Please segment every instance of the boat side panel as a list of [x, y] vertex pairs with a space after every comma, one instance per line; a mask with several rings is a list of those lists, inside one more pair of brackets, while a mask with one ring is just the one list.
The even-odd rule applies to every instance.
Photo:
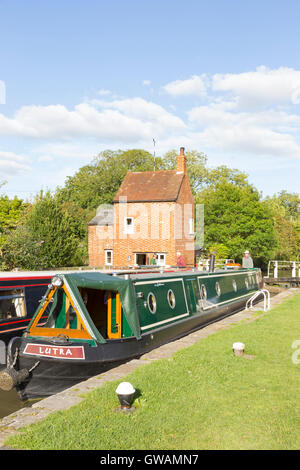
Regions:
[[[257, 274], [256, 270], [251, 271], [220, 273], [213, 274], [209, 273], [202, 275], [190, 273], [189, 275], [178, 278], [173, 277], [169, 279], [163, 278], [135, 282], [135, 288], [141, 329], [142, 333], [175, 322], [179, 322], [188, 317], [201, 314], [204, 315], [211, 309], [230, 306], [232, 302], [246, 302], [247, 298], [259, 288]], [[176, 303], [175, 308], [171, 308], [168, 299], [168, 294], [171, 289], [174, 294]], [[155, 311], [151, 310], [149, 303], [149, 295], [154, 295], [156, 304]]]
[[183, 278], [180, 278], [174, 279], [164, 279], [164, 278], [148, 281], [135, 282], [135, 286], [137, 302], [137, 306], [139, 314], [141, 331], [146, 331], [162, 325], [169, 324], [189, 316], [190, 312], [189, 311]]

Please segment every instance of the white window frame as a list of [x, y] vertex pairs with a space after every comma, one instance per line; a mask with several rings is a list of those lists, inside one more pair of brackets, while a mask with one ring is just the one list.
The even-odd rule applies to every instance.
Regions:
[[194, 220], [193, 218], [189, 218], [189, 235], [194, 235]]
[[[112, 266], [113, 264], [113, 250], [109, 249], [105, 250], [105, 265], [108, 266]], [[111, 262], [108, 262], [107, 255], [109, 253], [111, 253]]]
[[[160, 266], [165, 266], [166, 264], [166, 253], [157, 253], [157, 265]], [[161, 262], [161, 257], [163, 257], [163, 262]]]
[[[124, 233], [127, 234], [133, 234], [134, 232], [134, 221], [133, 217], [125, 217], [124, 222]], [[129, 226], [128, 224], [128, 220], [131, 220], [131, 224]]]

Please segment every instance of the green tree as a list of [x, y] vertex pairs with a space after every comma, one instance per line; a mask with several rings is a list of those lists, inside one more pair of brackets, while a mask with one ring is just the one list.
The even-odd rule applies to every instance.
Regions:
[[265, 206], [270, 210], [274, 221], [274, 227], [277, 244], [274, 254], [274, 259], [285, 260], [300, 260], [300, 196], [295, 193], [289, 193], [286, 191], [282, 191], [278, 194], [271, 197], [267, 197], [264, 202]]
[[49, 192], [43, 193], [42, 191], [36, 198], [32, 205], [27, 211], [23, 224], [18, 227], [16, 231], [8, 235], [6, 243], [3, 248], [3, 260], [7, 268], [11, 269], [17, 266], [24, 269], [46, 269], [65, 266], [79, 265], [83, 264], [83, 260], [84, 244], [81, 238], [81, 234], [76, 231], [78, 227], [74, 224], [71, 211], [66, 210], [57, 197]]
[[8, 196], [2, 195], [0, 198], [0, 251], [4, 244], [9, 233], [16, 228], [17, 224], [18, 224], [25, 206], [22, 200], [15, 197], [13, 199], [9, 199]]
[[[125, 176], [127, 171], [142, 171], [153, 170], [154, 166], [154, 158], [150, 153], [139, 149], [124, 151], [119, 150], [115, 151], [107, 150], [100, 153], [89, 166], [87, 165], [79, 169], [74, 176], [68, 177], [63, 188], [58, 189], [58, 195], [64, 202], [71, 201], [81, 208], [88, 211], [95, 209], [101, 204], [111, 203]], [[159, 157], [156, 161], [157, 168], [161, 167]]]
[[2, 251], [2, 262], [1, 269], [6, 270], [11, 270], [17, 267], [30, 270], [42, 270], [48, 268], [47, 261], [47, 257], [44, 256], [43, 245], [42, 241], [38, 241], [37, 237], [24, 225], [20, 225], [12, 232], [8, 235]]
[[[187, 171], [191, 187], [193, 194], [197, 194], [208, 182], [209, 176], [209, 171], [206, 166], [207, 164], [207, 156], [203, 152], [199, 152], [195, 150], [190, 151], [186, 152], [187, 164]], [[161, 160], [162, 169], [167, 169], [172, 170], [176, 169], [177, 164], [176, 159], [179, 151], [174, 150], [170, 150], [172, 151], [167, 152]]]
[[216, 258], [219, 259], [226, 259], [229, 257], [230, 253], [230, 248], [229, 248], [225, 245], [221, 243], [216, 243], [214, 244], [209, 246], [208, 251], [210, 253], [215, 253]]
[[276, 242], [274, 234], [272, 215], [260, 200], [260, 196], [257, 190], [244, 180], [240, 181], [240, 178], [235, 182], [228, 181], [224, 178], [215, 184], [210, 186], [201, 192], [197, 198], [197, 202], [204, 204], [205, 222], [205, 245], [208, 247], [215, 244], [224, 244], [229, 250], [228, 255], [237, 261], [241, 261], [243, 252], [247, 249], [251, 252], [257, 265], [265, 265], [272, 256]]

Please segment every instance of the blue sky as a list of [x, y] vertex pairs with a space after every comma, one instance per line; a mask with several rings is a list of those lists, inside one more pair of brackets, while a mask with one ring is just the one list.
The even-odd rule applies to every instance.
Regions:
[[0, 0], [0, 180], [8, 181], [1, 191], [28, 199], [41, 189], [53, 189], [104, 149], [143, 148], [153, 152], [152, 138], [156, 139], [156, 155], [181, 146], [206, 152], [209, 166], [224, 164], [245, 171], [249, 176], [249, 181], [267, 196], [284, 189], [299, 193], [300, 147], [300, 107], [299, 2], [288, 0], [284, 2], [267, 0], [244, 2], [233, 0], [220, 1], [134, 0], [50, 0]]

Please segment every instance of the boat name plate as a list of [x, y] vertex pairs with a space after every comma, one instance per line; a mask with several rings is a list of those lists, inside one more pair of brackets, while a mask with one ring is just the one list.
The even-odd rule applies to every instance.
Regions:
[[85, 359], [84, 346], [52, 346], [41, 344], [31, 343], [27, 343], [25, 348], [23, 354], [42, 356], [53, 358], [59, 358], [73, 360]]

